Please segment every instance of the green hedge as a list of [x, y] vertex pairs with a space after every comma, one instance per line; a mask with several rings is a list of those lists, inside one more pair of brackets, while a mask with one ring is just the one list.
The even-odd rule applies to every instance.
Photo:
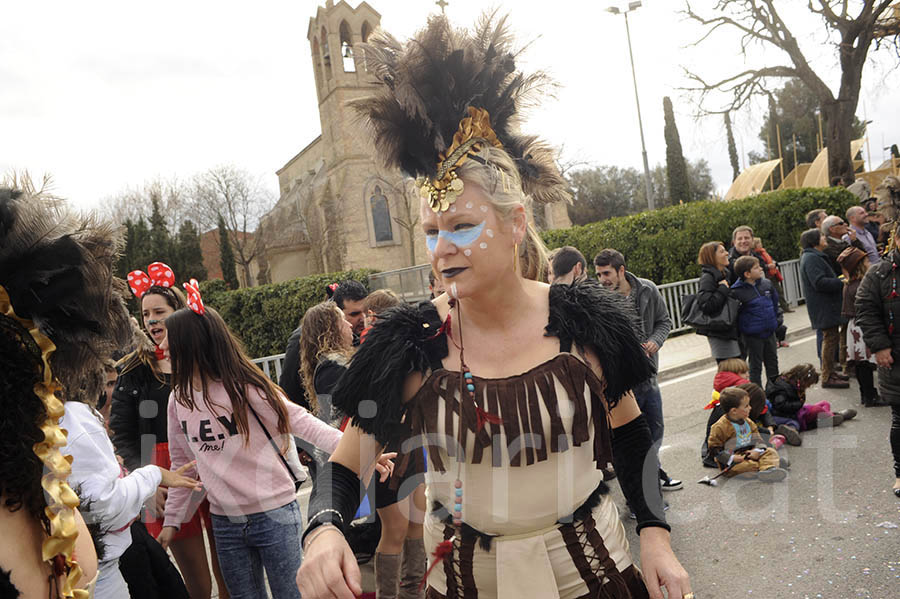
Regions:
[[805, 214], [815, 208], [821, 208], [832, 214], [843, 216], [848, 208], [860, 202], [855, 196], [842, 188], [804, 188], [770, 192], [744, 199], [727, 202], [705, 201], [689, 203], [564, 229], [550, 230], [541, 234], [550, 249], [568, 245], [578, 248], [589, 261], [603, 248], [615, 248], [624, 254], [628, 271], [661, 284], [698, 277], [701, 269], [696, 262], [699, 249], [705, 241], [722, 240], [729, 248], [732, 230], [739, 225], [749, 225], [775, 260], [789, 260], [799, 257], [799, 236], [805, 228]]
[[325, 291], [328, 284], [354, 278], [368, 287], [368, 276], [377, 271], [369, 269], [313, 275], [284, 282], [228, 291], [223, 280], [214, 280], [201, 283], [201, 294], [205, 304], [214, 307], [222, 316], [231, 329], [242, 341], [248, 353], [254, 358], [283, 353], [289, 335], [298, 325], [306, 309], [326, 299]]

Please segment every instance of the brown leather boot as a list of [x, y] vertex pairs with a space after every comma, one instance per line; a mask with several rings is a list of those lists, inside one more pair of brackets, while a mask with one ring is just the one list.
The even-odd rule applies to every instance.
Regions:
[[387, 554], [376, 552], [374, 560], [376, 595], [376, 599], [397, 599], [398, 595], [401, 560], [401, 554]]
[[425, 595], [422, 583], [426, 570], [426, 555], [423, 539], [406, 539], [404, 545], [401, 573], [401, 578], [398, 599], [424, 599]]

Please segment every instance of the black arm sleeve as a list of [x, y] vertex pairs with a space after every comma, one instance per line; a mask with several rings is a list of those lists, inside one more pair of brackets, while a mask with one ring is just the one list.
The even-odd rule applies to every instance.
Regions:
[[326, 462], [315, 482], [316, 493], [311, 496], [308, 510], [310, 515], [310, 519], [302, 538], [301, 546], [309, 534], [319, 526], [327, 523], [335, 525], [344, 533], [349, 526], [361, 502], [365, 489], [360, 479], [352, 470], [337, 462]]
[[638, 534], [644, 527], [659, 527], [671, 530], [665, 519], [658, 467], [657, 447], [652, 444], [649, 427], [644, 416], [641, 415], [625, 425], [612, 429], [612, 438], [613, 460], [617, 476], [624, 495], [630, 507], [636, 516]]
[[112, 438], [117, 454], [122, 458], [125, 466], [129, 471], [133, 471], [141, 467], [140, 417], [138, 407], [139, 402], [142, 397], [139, 381], [135, 371], [121, 374], [116, 382], [116, 386], [112, 396], [110, 412], [110, 427], [113, 433]]

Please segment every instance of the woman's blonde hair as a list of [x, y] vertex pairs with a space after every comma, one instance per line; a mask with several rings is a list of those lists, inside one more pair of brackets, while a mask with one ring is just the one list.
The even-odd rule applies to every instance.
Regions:
[[[518, 205], [522, 205], [528, 210], [533, 204], [531, 198], [524, 193], [519, 172], [509, 154], [502, 149], [487, 145], [477, 153], [477, 159], [470, 159], [457, 169], [458, 176], [468, 183], [473, 183], [481, 187], [489, 201], [501, 220], [507, 220]], [[527, 222], [525, 238], [518, 248], [518, 260], [519, 270], [523, 277], [533, 280], [545, 281], [548, 259], [548, 250], [532, 224]]]
[[334, 302], [326, 301], [309, 308], [301, 320], [301, 336], [299, 349], [300, 357], [299, 373], [303, 382], [311, 412], [318, 413], [317, 395], [314, 382], [316, 369], [321, 359], [326, 357], [343, 363], [353, 354], [353, 348], [344, 338], [341, 330], [343, 314]]

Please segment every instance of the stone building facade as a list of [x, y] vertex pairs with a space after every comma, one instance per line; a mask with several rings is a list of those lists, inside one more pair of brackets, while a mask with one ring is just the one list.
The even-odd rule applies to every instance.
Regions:
[[[382, 270], [401, 268], [427, 262], [423, 235], [418, 224], [419, 199], [411, 180], [397, 171], [385, 169], [377, 158], [371, 136], [347, 102], [373, 94], [377, 88], [373, 78], [366, 70], [362, 50], [354, 51], [355, 45], [366, 40], [380, 24], [380, 14], [364, 1], [354, 8], [344, 1], [326, 0], [309, 22], [307, 35], [310, 45], [322, 133], [278, 170], [280, 198], [273, 210], [261, 220], [257, 235], [265, 250], [259, 253], [257, 278], [260, 283], [283, 281], [310, 274], [367, 267]], [[545, 209], [541, 224], [551, 228], [570, 226], [564, 205]]]

